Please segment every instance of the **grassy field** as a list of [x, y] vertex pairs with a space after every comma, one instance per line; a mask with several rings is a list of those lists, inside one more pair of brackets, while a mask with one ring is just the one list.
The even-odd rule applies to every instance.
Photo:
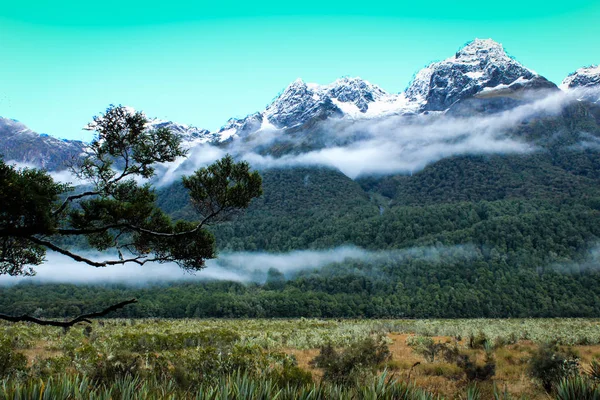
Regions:
[[[600, 320], [575, 319], [453, 320], [172, 320], [157, 319], [135, 320], [114, 319], [94, 322], [91, 326], [82, 324], [66, 332], [59, 328], [20, 324], [0, 324], [0, 398], [27, 398], [31, 391], [49, 390], [64, 382], [80, 387], [83, 379], [87, 390], [113, 388], [108, 398], [125, 398], [124, 390], [112, 387], [132, 385], [138, 395], [142, 387], [156, 398], [198, 398], [200, 392], [224, 390], [226, 379], [247, 379], [270, 383], [275, 391], [297, 385], [334, 391], [322, 398], [338, 395], [347, 397], [368, 398], [361, 390], [382, 381], [423, 389], [417, 398], [494, 398], [494, 391], [505, 398], [549, 399], [560, 394], [544, 389], [541, 381], [531, 374], [532, 360], [544, 344], [555, 343], [553, 354], [567, 357], [579, 375], [588, 377], [596, 359], [600, 360]], [[340, 369], [335, 379], [324, 365], [312, 361], [329, 345], [337, 352]], [[361, 358], [369, 351], [368, 339], [386, 352], [372, 365]], [[297, 391], [286, 396], [279, 394], [280, 398], [301, 398]], [[159, 393], [154, 391], [152, 384], [169, 390]], [[345, 372], [351, 379], [339, 378]], [[475, 378], [468, 371], [476, 371]], [[94, 397], [88, 393], [80, 397]], [[567, 368], [561, 364], [560, 372]]]

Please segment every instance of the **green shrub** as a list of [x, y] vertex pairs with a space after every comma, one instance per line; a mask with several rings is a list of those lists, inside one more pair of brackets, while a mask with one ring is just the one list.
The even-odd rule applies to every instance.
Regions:
[[31, 366], [28, 372], [29, 376], [39, 379], [46, 379], [54, 375], [63, 374], [65, 373], [67, 368], [71, 365], [71, 360], [64, 356], [59, 356], [57, 357], [44, 358], [42, 357], [36, 357], [33, 361]]
[[375, 339], [369, 337], [339, 352], [330, 345], [323, 346], [320, 351], [320, 354], [311, 361], [310, 365], [314, 367], [322, 368], [324, 372], [323, 379], [326, 381], [339, 384], [347, 384], [363, 380], [367, 377], [375, 373], [380, 364], [392, 357], [387, 344], [383, 337]]
[[215, 328], [196, 332], [178, 332], [174, 333], [164, 332], [157, 332], [153, 333], [145, 332], [125, 332], [115, 338], [120, 348], [131, 351], [144, 352], [154, 351], [177, 350], [189, 348], [204, 347], [210, 347], [223, 348], [230, 347], [240, 339], [240, 335], [236, 332], [232, 330]]
[[299, 387], [313, 384], [312, 374], [308, 371], [304, 370], [298, 366], [295, 357], [286, 355], [283, 355], [281, 364], [279, 368], [274, 368], [267, 376], [274, 381], [279, 387]]
[[15, 343], [10, 337], [2, 337], [0, 340], [0, 378], [12, 375], [27, 370], [27, 360], [24, 355], [15, 351]]
[[464, 372], [461, 368], [454, 364], [446, 363], [435, 363], [433, 364], [425, 364], [421, 365], [420, 369], [423, 374], [430, 376], [440, 376], [444, 377], [448, 379], [457, 380], [462, 378]]
[[458, 349], [456, 345], [452, 346], [448, 343], [436, 342], [430, 337], [418, 336], [409, 336], [406, 340], [406, 344], [413, 349], [414, 352], [421, 355], [429, 362], [434, 362], [439, 357], [440, 353], [444, 359], [449, 362], [453, 362], [458, 352]]
[[475, 361], [471, 360], [470, 356], [466, 354], [460, 354], [457, 358], [456, 363], [464, 372], [466, 377], [469, 382], [478, 381], [485, 381], [491, 379], [495, 375], [496, 367], [495, 361], [490, 353], [486, 353], [486, 359], [484, 364], [480, 365]]
[[531, 377], [539, 381], [547, 392], [551, 392], [555, 384], [565, 378], [572, 377], [579, 374], [579, 360], [572, 353], [560, 351], [556, 343], [552, 342], [541, 345], [533, 355], [529, 363], [528, 371]]
[[466, 395], [466, 400], [479, 400], [482, 398], [482, 394], [480, 389], [476, 385], [472, 385], [467, 388]]
[[483, 349], [490, 343], [487, 337], [484, 333], [480, 331], [477, 335], [473, 335], [472, 333], [469, 337], [468, 346], [472, 349]]

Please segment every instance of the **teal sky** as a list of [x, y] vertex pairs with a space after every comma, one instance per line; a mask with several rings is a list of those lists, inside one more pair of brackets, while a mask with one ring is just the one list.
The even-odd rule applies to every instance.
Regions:
[[0, 46], [3, 57], [0, 66], [0, 116], [18, 119], [37, 132], [73, 139], [90, 140], [90, 134], [79, 129], [111, 103], [128, 105], [145, 111], [148, 116], [168, 119], [209, 129], [217, 129], [230, 117], [241, 117], [264, 108], [287, 84], [300, 76], [306, 81], [326, 84], [342, 76], [359, 76], [391, 92], [402, 92], [416, 71], [430, 62], [449, 57], [464, 43], [474, 38], [491, 38], [504, 44], [507, 51], [525, 65], [557, 83], [576, 68], [600, 62], [600, 2], [596, 0], [546, 1], [535, 0], [471, 1], [422, 1], [385, 3], [377, 1], [345, 2], [330, 1], [276, 2], [198, 2], [121, 0], [95, 1], [5, 1], [0, 10]]

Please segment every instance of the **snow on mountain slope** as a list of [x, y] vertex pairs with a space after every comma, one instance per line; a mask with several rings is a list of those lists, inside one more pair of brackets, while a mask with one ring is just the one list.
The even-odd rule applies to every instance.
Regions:
[[581, 91], [581, 97], [586, 100], [598, 103], [600, 103], [600, 65], [593, 65], [591, 66], [581, 68], [570, 74], [563, 81], [560, 86], [561, 89], [566, 90], [571, 90], [575, 89]]
[[287, 129], [299, 127], [309, 122], [333, 118], [360, 119], [369, 118], [380, 118], [388, 115], [411, 114], [426, 111], [446, 111], [459, 101], [471, 98], [475, 95], [485, 92], [482, 98], [501, 97], [511, 97], [516, 100], [527, 89], [556, 89], [556, 85], [521, 64], [506, 54], [501, 44], [489, 39], [475, 39], [464, 46], [452, 57], [440, 62], [433, 63], [418, 72], [405, 92], [397, 94], [391, 94], [363, 79], [346, 77], [327, 85], [307, 83], [299, 79], [293, 82], [269, 104], [265, 110], [240, 119], [230, 120], [219, 132], [225, 139], [245, 136], [266, 129]]
[[[216, 141], [218, 137], [217, 133], [212, 133], [208, 130], [199, 128], [193, 126], [182, 124], [176, 122], [154, 118], [149, 118], [146, 116], [147, 121], [146, 128], [152, 130], [160, 128], [168, 128], [174, 133], [180, 136], [183, 148], [190, 148], [196, 145], [204, 143]], [[96, 122], [94, 121], [85, 125], [82, 129], [91, 131], [95, 130]], [[122, 106], [128, 114], [132, 115], [137, 112], [135, 108], [128, 106]]]
[[464, 46], [453, 56], [443, 61], [433, 63], [418, 72], [405, 92], [406, 97], [410, 102], [418, 104], [421, 111], [445, 111], [459, 101], [469, 98], [487, 88], [499, 88], [519, 82], [521, 86], [534, 89], [552, 89], [557, 87], [534, 71], [527, 68], [506, 54], [502, 45], [490, 39], [475, 39]]
[[190, 148], [198, 144], [210, 142], [217, 140], [220, 136], [216, 133], [212, 133], [208, 130], [175, 122], [157, 119], [150, 119], [146, 126], [150, 129], [167, 128], [172, 132], [180, 136], [182, 140], [182, 145], [186, 148]]
[[82, 141], [61, 140], [45, 134], [39, 134], [33, 131], [23, 124], [15, 120], [0, 117], [0, 154], [5, 161], [14, 161], [18, 163], [40, 167], [50, 170], [62, 170], [67, 168], [69, 162], [82, 153], [85, 145]]
[[[390, 116], [407, 115], [418, 119], [430, 112], [441, 117], [469, 117], [493, 114], [509, 110], [529, 102], [541, 89], [558, 91], [556, 85], [530, 69], [526, 68], [506, 53], [502, 45], [490, 39], [475, 39], [465, 45], [451, 57], [431, 64], [417, 72], [406, 90], [397, 94], [387, 92], [380, 87], [358, 77], [344, 77], [325, 85], [305, 82], [299, 78], [286, 87], [265, 109], [242, 118], [231, 118], [221, 129], [211, 132], [207, 130], [160, 119], [150, 119], [147, 125], [149, 129], [166, 127], [181, 136], [184, 148], [191, 149], [198, 146], [198, 151], [207, 148], [203, 144], [215, 144], [223, 151], [230, 151], [234, 146], [228, 146], [238, 138], [248, 138], [240, 148], [271, 154], [270, 142], [275, 141], [288, 142], [277, 147], [281, 155], [291, 151], [303, 152], [309, 149], [346, 145], [364, 136], [371, 125], [387, 121], [394, 124]], [[600, 66], [579, 69], [563, 81], [564, 89], [589, 88], [593, 94], [600, 82]], [[331, 130], [344, 130], [351, 126], [361, 126], [351, 136], [335, 137]], [[4, 128], [13, 132], [27, 132], [26, 127]], [[0, 146], [7, 141], [7, 134], [3, 133], [0, 126]], [[68, 141], [54, 139], [57, 147], [70, 145]], [[23, 133], [22, 138], [38, 134]], [[5, 144], [0, 151], [10, 152]], [[600, 101], [600, 94], [591, 100]], [[135, 112], [134, 108], [128, 107], [129, 112]], [[86, 128], [93, 130], [93, 124]], [[331, 123], [322, 124], [323, 120]]]
[[344, 118], [355, 119], [380, 117], [389, 114], [412, 112], [416, 111], [416, 107], [412, 106], [403, 94], [391, 94], [385, 91], [378, 86], [358, 77], [343, 77], [326, 86], [313, 83], [307, 83], [300, 79], [293, 82], [289, 85], [268, 105], [264, 111], [255, 113], [240, 119], [232, 119], [217, 133], [225, 140], [231, 137], [243, 137], [261, 130], [283, 130], [299, 127], [311, 121], [318, 121], [330, 118]]

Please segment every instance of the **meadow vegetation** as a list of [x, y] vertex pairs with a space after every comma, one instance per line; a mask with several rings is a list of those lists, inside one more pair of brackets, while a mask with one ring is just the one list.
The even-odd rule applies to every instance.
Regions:
[[361, 399], [381, 398], [386, 399], [548, 399], [596, 399], [600, 394], [600, 321], [581, 319], [529, 320], [320, 320], [312, 319], [267, 320], [263, 319], [225, 320], [108, 319], [68, 329], [21, 324], [0, 324], [0, 398], [21, 399], [38, 398], [109, 399], [128, 398], [251, 399], [325, 399], [338, 398]]

